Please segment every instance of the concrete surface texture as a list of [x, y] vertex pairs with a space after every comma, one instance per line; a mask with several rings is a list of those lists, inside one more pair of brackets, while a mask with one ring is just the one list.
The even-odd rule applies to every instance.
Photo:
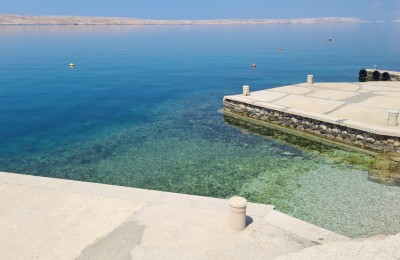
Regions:
[[275, 259], [286, 260], [313, 259], [330, 259], [341, 260], [350, 259], [354, 260], [379, 259], [385, 260], [390, 259], [400, 259], [400, 233], [392, 236], [378, 236], [366, 239], [360, 239], [347, 242], [340, 242], [307, 248], [298, 252], [278, 257]]
[[228, 200], [107, 185], [24, 175], [0, 172], [0, 259], [271, 259], [278, 256], [296, 252], [312, 246], [350, 240], [342, 236], [291, 217], [274, 210], [272, 205], [247, 203], [247, 226], [245, 230], [236, 232], [228, 228]]
[[396, 81], [369, 81], [371, 82], [341, 83], [320, 83], [308, 84], [304, 83], [290, 86], [286, 86], [259, 91], [251, 92], [249, 96], [237, 95], [224, 97], [232, 100], [242, 102], [276, 110], [292, 114], [337, 124], [381, 135], [394, 136], [400, 137], [400, 125], [392, 126], [387, 126], [388, 112], [393, 109], [400, 110], [400, 82]]

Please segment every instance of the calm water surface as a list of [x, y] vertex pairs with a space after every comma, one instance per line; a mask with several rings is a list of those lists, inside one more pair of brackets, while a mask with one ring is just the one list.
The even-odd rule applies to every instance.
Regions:
[[[358, 69], [376, 64], [381, 68], [400, 70], [398, 45], [400, 24], [367, 24], [231, 26], [0, 26], [0, 170], [35, 175], [56, 177], [226, 198], [235, 194], [243, 195], [251, 201], [275, 204], [279, 210], [348, 236], [363, 236], [380, 233], [394, 233], [400, 231], [400, 187], [382, 185], [369, 181], [367, 167], [372, 158], [332, 148], [303, 147], [283, 141], [254, 134], [225, 122], [220, 110], [223, 96], [240, 93], [242, 84], [248, 84], [256, 90], [303, 82], [308, 74], [314, 74], [315, 81], [357, 81]], [[351, 165], [353, 156], [361, 159], [359, 165]], [[251, 63], [257, 63], [257, 70], [251, 68]], [[72, 69], [67, 65], [72, 62], [77, 65]], [[328, 37], [334, 40], [329, 44]]]

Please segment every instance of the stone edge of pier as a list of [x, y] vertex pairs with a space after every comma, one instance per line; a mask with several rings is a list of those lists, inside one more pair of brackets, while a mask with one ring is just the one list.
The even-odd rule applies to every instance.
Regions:
[[278, 125], [296, 130], [300, 132], [305, 132], [325, 139], [342, 143], [360, 148], [364, 148], [372, 151], [391, 154], [396, 156], [400, 156], [400, 132], [394, 130], [392, 131], [385, 129], [350, 120], [343, 120], [326, 115], [298, 110], [291, 109], [290, 112], [284, 107], [273, 104], [249, 101], [245, 100], [239, 96], [224, 96], [223, 103], [224, 110], [236, 114], [264, 122]]

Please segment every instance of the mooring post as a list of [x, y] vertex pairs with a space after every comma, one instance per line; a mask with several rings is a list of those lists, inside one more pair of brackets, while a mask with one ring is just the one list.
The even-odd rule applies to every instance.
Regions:
[[307, 75], [307, 84], [313, 84], [313, 75]]
[[234, 230], [236, 231], [240, 231], [245, 229], [246, 225], [246, 215], [247, 201], [245, 198], [236, 196], [229, 199], [229, 227]]
[[399, 110], [391, 110], [388, 112], [388, 116], [387, 125], [392, 126], [397, 126], [398, 124], [398, 120], [400, 112]]
[[245, 96], [249, 96], [250, 94], [250, 86], [248, 85], [243, 85], [243, 95]]

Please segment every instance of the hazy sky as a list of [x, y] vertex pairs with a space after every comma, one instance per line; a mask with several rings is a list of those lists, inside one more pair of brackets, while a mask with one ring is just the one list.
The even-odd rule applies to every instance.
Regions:
[[99, 16], [120, 16], [138, 18], [171, 19], [202, 19], [225, 18], [263, 18], [267, 19], [282, 18], [321, 17], [333, 16], [350, 17], [356, 17], [373, 20], [385, 20], [400, 19], [400, 0], [67, 0], [0, 0], [0, 13], [5, 14], [40, 15], [76, 15]]

